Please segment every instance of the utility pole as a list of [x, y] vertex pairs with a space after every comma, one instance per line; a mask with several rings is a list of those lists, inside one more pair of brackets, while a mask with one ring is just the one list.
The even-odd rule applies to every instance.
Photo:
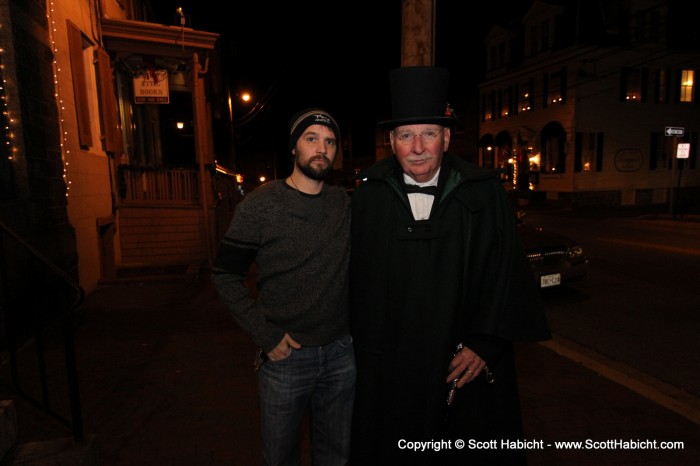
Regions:
[[402, 5], [402, 29], [401, 52], [401, 66], [418, 66], [423, 65], [430, 66], [434, 66], [435, 35], [434, 31], [435, 27], [435, 0], [403, 0]]

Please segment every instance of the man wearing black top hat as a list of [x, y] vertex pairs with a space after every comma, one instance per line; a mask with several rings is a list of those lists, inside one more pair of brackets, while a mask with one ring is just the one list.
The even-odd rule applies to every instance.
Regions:
[[353, 465], [410, 464], [524, 464], [525, 451], [504, 446], [523, 437], [512, 342], [516, 340], [544, 340], [550, 337], [542, 306], [516, 226], [515, 213], [495, 171], [483, 169], [447, 153], [455, 119], [446, 113], [449, 72], [438, 67], [402, 67], [391, 72], [392, 119], [379, 124], [389, 131], [394, 157], [384, 158], [359, 176], [364, 180], [355, 190], [352, 201], [350, 285], [351, 289], [350, 323], [356, 351], [357, 379], [352, 446]]

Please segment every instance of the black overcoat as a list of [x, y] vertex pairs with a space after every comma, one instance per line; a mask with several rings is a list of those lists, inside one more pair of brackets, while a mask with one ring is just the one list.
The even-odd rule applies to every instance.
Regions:
[[[501, 448], [500, 440], [515, 440], [522, 436], [512, 340], [544, 340], [550, 337], [541, 302], [518, 232], [513, 207], [496, 174], [444, 153], [438, 192], [429, 220], [415, 221], [402, 186], [401, 169], [394, 157], [380, 161], [360, 176], [364, 179], [352, 195], [350, 328], [355, 342], [358, 374], [353, 437], [353, 464], [453, 464], [479, 464], [479, 457], [487, 464], [512, 464], [524, 455], [509, 456], [514, 452]], [[457, 392], [456, 403], [447, 411], [447, 367], [458, 343], [491, 342], [499, 349], [482, 354], [495, 378], [490, 385], [483, 375]], [[445, 441], [441, 444], [411, 444], [410, 442]], [[455, 441], [464, 440], [466, 448], [456, 449]], [[427, 451], [411, 451], [419, 446]]]

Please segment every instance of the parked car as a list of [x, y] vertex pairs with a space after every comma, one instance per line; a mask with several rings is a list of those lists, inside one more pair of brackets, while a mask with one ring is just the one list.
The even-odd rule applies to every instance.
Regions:
[[528, 260], [532, 270], [533, 276], [540, 288], [550, 288], [582, 279], [586, 275], [588, 268], [588, 260], [580, 244], [570, 238], [529, 224], [523, 220], [523, 214], [519, 211], [518, 220], [518, 226], [526, 251]]

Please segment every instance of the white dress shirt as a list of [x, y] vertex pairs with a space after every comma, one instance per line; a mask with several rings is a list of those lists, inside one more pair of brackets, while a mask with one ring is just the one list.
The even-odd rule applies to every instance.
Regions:
[[[435, 198], [436, 197], [428, 194], [416, 193], [409, 193], [408, 197], [415, 220], [421, 220], [428, 219]], [[404, 181], [408, 186], [408, 184], [420, 186], [437, 186], [440, 170], [439, 168], [433, 178], [427, 182], [419, 183], [405, 173], [403, 175]]]

